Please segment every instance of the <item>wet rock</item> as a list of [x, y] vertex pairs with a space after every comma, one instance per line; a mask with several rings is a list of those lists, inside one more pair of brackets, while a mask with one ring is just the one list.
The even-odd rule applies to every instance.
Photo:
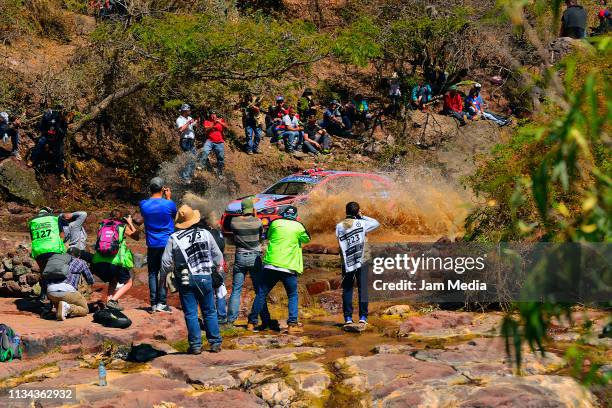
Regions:
[[281, 406], [288, 406], [297, 393], [282, 380], [278, 380], [273, 382], [262, 385], [254, 390], [255, 394], [261, 397], [265, 401], [272, 406], [280, 405]]
[[384, 310], [383, 313], [384, 315], [397, 316], [403, 317], [409, 314], [412, 310], [411, 306], [409, 305], [394, 305]]
[[305, 340], [301, 337], [290, 335], [257, 335], [253, 336], [241, 337], [232, 340], [235, 347], [243, 349], [276, 348], [287, 347], [298, 347], [303, 345]]
[[337, 290], [333, 291], [329, 291], [321, 294], [318, 298], [320, 304], [323, 309], [327, 312], [331, 314], [336, 314], [342, 312], [342, 294], [341, 290]]
[[360, 333], [366, 331], [367, 327], [367, 325], [360, 323], [354, 323], [350, 324], [346, 324], [342, 327], [344, 331], [354, 333]]
[[415, 350], [412, 346], [397, 344], [382, 344], [374, 347], [373, 351], [378, 354], [390, 354], [409, 353]]
[[417, 316], [412, 316], [403, 321], [400, 326], [398, 332], [398, 336], [405, 336], [411, 338], [428, 338], [442, 340], [476, 335], [485, 336], [494, 336], [498, 334], [501, 319], [501, 315], [492, 313], [475, 313], [444, 311], [435, 311], [428, 314]]
[[331, 289], [330, 284], [328, 280], [318, 280], [308, 283], [306, 283], [306, 287], [310, 295], [316, 295], [330, 290]]
[[299, 362], [289, 364], [289, 374], [288, 381], [295, 383], [298, 390], [310, 394], [316, 398], [322, 398], [331, 383], [331, 377], [323, 365], [317, 362]]
[[34, 206], [40, 206], [44, 205], [44, 195], [42, 190], [36, 179], [34, 170], [29, 168], [22, 163], [14, 160], [5, 160], [0, 163], [0, 186], [4, 188], [9, 195]]

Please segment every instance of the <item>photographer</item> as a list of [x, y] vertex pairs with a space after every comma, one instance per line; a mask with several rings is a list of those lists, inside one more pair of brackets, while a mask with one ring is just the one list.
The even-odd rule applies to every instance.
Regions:
[[228, 128], [224, 119], [218, 117], [215, 111], [210, 112], [209, 120], [205, 120], [203, 124], [206, 134], [206, 138], [201, 159], [203, 166], [208, 169], [209, 167], [209, 161], [208, 157], [213, 150], [217, 160], [217, 173], [219, 178], [223, 178], [224, 164], [224, 141], [223, 132]]
[[22, 159], [21, 158], [18, 150], [19, 140], [19, 136], [18, 129], [21, 124], [19, 118], [14, 119], [11, 125], [11, 121], [9, 119], [9, 115], [5, 112], [0, 112], [0, 135], [5, 145], [10, 138], [12, 146], [11, 155], [18, 160]]
[[[62, 174], [64, 170], [64, 140], [67, 133], [68, 127], [63, 105], [57, 103], [53, 109], [49, 109], [44, 112], [39, 127], [41, 136], [33, 150], [31, 156], [34, 166], [39, 166], [44, 161], [48, 161], [51, 166], [53, 174]], [[45, 157], [46, 153], [45, 150], [48, 146], [49, 157]]]
[[171, 189], [165, 185], [165, 181], [159, 177], [155, 177], [149, 183], [150, 198], [140, 202], [140, 212], [144, 219], [147, 249], [147, 260], [151, 308], [150, 313], [161, 312], [171, 312], [170, 308], [166, 303], [167, 296], [165, 276], [160, 276], [161, 262], [162, 256], [170, 235], [174, 232], [174, 219], [177, 213], [177, 209], [175, 204], [171, 199]]
[[191, 112], [191, 107], [187, 104], [183, 104], [180, 109], [180, 115], [176, 120], [176, 127], [180, 137], [180, 146], [181, 150], [189, 155], [188, 162], [187, 164], [181, 173], [181, 178], [189, 184], [193, 175], [195, 168], [196, 150], [194, 126], [198, 123], [199, 119], [198, 118], [194, 119], [190, 116]]

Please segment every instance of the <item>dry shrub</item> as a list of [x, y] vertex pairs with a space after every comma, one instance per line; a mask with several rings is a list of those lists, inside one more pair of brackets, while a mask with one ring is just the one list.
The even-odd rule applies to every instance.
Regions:
[[31, 22], [40, 35], [61, 41], [68, 42], [70, 38], [70, 33], [69, 26], [61, 11], [62, 9], [60, 2], [57, 0], [27, 0], [25, 6], [29, 12]]

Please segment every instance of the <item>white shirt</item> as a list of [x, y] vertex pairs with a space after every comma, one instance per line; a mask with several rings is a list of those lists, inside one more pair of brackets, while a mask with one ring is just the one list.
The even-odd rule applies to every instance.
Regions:
[[300, 125], [299, 119], [295, 116], [294, 115], [292, 119], [289, 115], [285, 115], [283, 118], [283, 122], [286, 127], [289, 128], [289, 127], [294, 128], [298, 128]]
[[396, 78], [391, 78], [390, 81], [389, 95], [394, 96], [401, 96], [400, 81]]
[[[190, 123], [185, 130], [181, 132], [181, 139], [185, 138], [188, 139], [193, 139], [195, 138], [195, 134], [193, 128], [194, 123]], [[190, 116], [186, 117], [185, 117], [181, 115], [176, 119], [176, 125], [177, 129], [181, 128], [183, 126], [188, 123], [188, 122], [193, 120]]]
[[338, 239], [344, 264], [345, 272], [353, 272], [359, 269], [365, 261], [364, 256], [365, 250], [366, 234], [374, 230], [380, 226], [378, 221], [369, 217], [363, 216], [360, 218], [348, 218], [336, 225], [336, 235]]

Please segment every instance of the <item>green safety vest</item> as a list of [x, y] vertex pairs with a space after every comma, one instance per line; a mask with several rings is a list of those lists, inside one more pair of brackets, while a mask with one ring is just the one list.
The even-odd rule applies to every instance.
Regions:
[[30, 220], [28, 224], [31, 236], [32, 246], [31, 256], [35, 259], [42, 254], [53, 253], [65, 253], [64, 242], [60, 234], [59, 221], [59, 217], [51, 215], [42, 215]]
[[130, 269], [134, 267], [133, 255], [131, 251], [127, 246], [124, 234], [126, 226], [121, 224], [118, 228], [119, 232], [119, 249], [116, 255], [110, 256], [104, 256], [96, 251], [93, 257], [92, 263], [108, 263]]
[[303, 273], [302, 244], [310, 242], [310, 237], [304, 226], [300, 222], [286, 219], [277, 219], [270, 224], [267, 234], [269, 243], [263, 263], [295, 271], [299, 275]]

